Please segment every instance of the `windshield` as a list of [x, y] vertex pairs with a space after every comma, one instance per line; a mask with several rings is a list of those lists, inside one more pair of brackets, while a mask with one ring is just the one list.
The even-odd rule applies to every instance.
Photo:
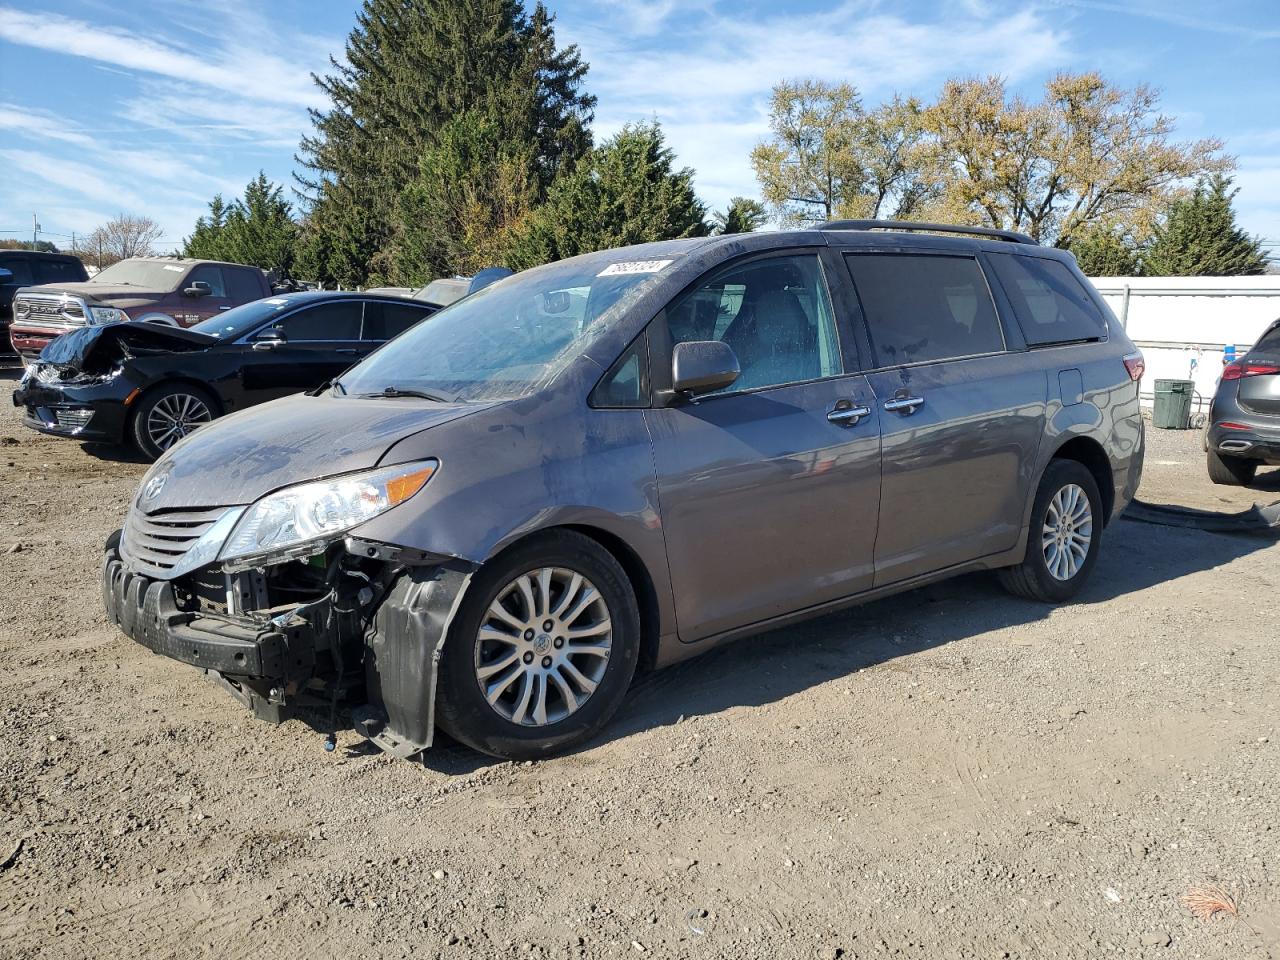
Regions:
[[220, 313], [194, 325], [190, 329], [197, 332], [222, 339], [232, 340], [244, 335], [266, 321], [289, 305], [291, 301], [287, 298], [273, 297], [248, 303]]
[[139, 259], [127, 259], [101, 270], [90, 282], [97, 283], [130, 285], [154, 291], [172, 292], [188, 272], [188, 267], [179, 264]]
[[669, 259], [637, 259], [637, 251], [617, 250], [575, 258], [521, 273], [488, 287], [434, 314], [430, 322], [415, 326], [345, 374], [339, 386], [349, 395], [384, 394], [389, 387], [401, 392], [411, 390], [456, 400], [509, 399], [522, 396], [549, 380], [597, 335], [592, 325], [625, 296], [632, 298], [673, 260]]

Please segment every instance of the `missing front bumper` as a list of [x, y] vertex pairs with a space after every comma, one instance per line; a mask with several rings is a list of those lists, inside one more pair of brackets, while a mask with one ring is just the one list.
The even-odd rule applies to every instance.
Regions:
[[210, 616], [180, 609], [172, 581], [155, 580], [129, 570], [113, 545], [107, 551], [101, 575], [106, 614], [126, 635], [153, 652], [203, 670], [262, 719], [278, 722], [288, 717], [291, 705], [323, 706], [336, 701], [350, 707], [354, 728], [383, 750], [397, 757], [410, 757], [432, 746], [436, 676], [444, 640], [471, 576], [472, 566], [457, 561], [396, 569], [387, 589], [353, 623], [360, 625], [347, 636], [334, 629], [336, 608], [330, 600], [299, 617], [261, 621], [243, 617]]

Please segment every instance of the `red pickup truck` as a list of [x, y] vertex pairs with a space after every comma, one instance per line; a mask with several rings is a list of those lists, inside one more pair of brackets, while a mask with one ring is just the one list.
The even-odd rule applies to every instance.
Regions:
[[88, 281], [22, 288], [15, 293], [10, 338], [14, 349], [26, 360], [34, 359], [51, 340], [64, 332], [87, 325], [129, 320], [140, 320], [187, 327], [236, 306], [269, 296], [273, 292], [264, 272], [256, 267], [205, 260], [148, 257], [126, 259], [107, 268]]

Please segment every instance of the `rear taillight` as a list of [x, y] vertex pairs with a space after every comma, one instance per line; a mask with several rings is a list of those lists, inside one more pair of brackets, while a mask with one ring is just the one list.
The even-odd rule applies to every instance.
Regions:
[[1231, 421], [1220, 421], [1217, 425], [1220, 429], [1235, 430], [1247, 430], [1251, 429], [1249, 426]]
[[1140, 381], [1145, 371], [1145, 361], [1143, 355], [1139, 352], [1124, 357], [1123, 362], [1127, 370], [1132, 381]]
[[1223, 381], [1236, 380], [1254, 376], [1280, 374], [1280, 366], [1272, 364], [1253, 363], [1244, 361], [1227, 364], [1223, 369], [1222, 376]]

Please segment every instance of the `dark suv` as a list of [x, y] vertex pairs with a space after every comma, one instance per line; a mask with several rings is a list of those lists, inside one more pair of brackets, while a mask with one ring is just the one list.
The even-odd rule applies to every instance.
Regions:
[[26, 359], [33, 360], [52, 339], [70, 330], [88, 325], [136, 320], [186, 328], [232, 308], [271, 295], [271, 288], [263, 271], [253, 266], [192, 259], [148, 257], [125, 259], [101, 271], [90, 280], [19, 290], [14, 299], [14, 318], [11, 330], [12, 346]]
[[11, 351], [9, 329], [13, 314], [13, 301], [16, 291], [24, 287], [47, 284], [75, 283], [88, 280], [88, 275], [80, 259], [70, 255], [20, 250], [0, 250], [0, 356]]
[[1280, 319], [1272, 323], [1244, 357], [1225, 366], [1212, 402], [1205, 440], [1208, 474], [1215, 484], [1242, 486], [1252, 483], [1259, 465], [1280, 465]]
[[206, 671], [262, 716], [278, 719], [292, 706], [350, 700], [355, 727], [395, 756], [426, 749], [437, 722], [457, 739], [496, 756], [529, 758], [564, 750], [592, 736], [618, 708], [637, 668], [670, 664], [733, 638], [973, 570], [996, 570], [1013, 593], [1044, 602], [1066, 602], [1088, 581], [1108, 523], [1126, 507], [1139, 483], [1145, 442], [1137, 392], [1142, 358], [1069, 255], [1013, 233], [856, 220], [809, 230], [688, 239], [592, 253], [519, 273], [448, 306], [357, 364], [324, 390], [286, 398], [213, 422], [170, 448], [144, 477], [121, 532], [107, 543], [102, 582], [108, 617], [142, 645]]

